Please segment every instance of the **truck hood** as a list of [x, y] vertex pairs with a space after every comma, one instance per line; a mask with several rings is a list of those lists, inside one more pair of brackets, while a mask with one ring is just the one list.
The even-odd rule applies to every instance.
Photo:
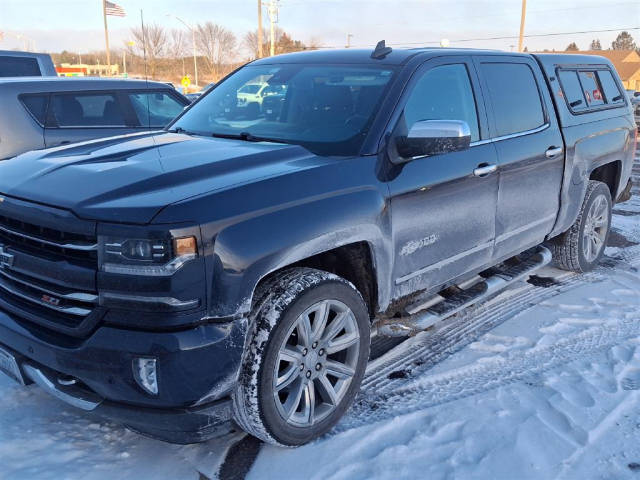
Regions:
[[[320, 159], [302, 147], [282, 144], [198, 137], [166, 132], [149, 134], [137, 134], [114, 137], [46, 150], [30, 152], [0, 163], [0, 194], [70, 210], [82, 218], [103, 221], [148, 224], [163, 207], [187, 198], [248, 183], [302, 169], [309, 168]], [[190, 220], [186, 213], [184, 221]]]

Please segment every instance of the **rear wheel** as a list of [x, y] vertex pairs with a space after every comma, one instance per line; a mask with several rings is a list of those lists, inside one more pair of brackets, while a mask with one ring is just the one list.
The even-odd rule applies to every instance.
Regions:
[[300, 268], [284, 272], [262, 288], [252, 316], [252, 339], [244, 360], [241, 375], [234, 396], [234, 414], [239, 425], [249, 433], [267, 442], [291, 446], [301, 445], [328, 431], [341, 417], [350, 405], [360, 386], [369, 354], [369, 316], [362, 297], [352, 284], [330, 273], [310, 269]]
[[570, 229], [552, 241], [553, 256], [558, 266], [564, 269], [582, 272], [591, 270], [600, 260], [604, 253], [610, 230], [612, 209], [611, 195], [607, 185], [597, 181], [590, 181], [587, 188], [580, 213]]

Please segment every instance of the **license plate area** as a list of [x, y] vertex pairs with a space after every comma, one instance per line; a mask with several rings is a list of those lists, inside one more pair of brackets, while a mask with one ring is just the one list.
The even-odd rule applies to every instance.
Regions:
[[20, 384], [25, 386], [25, 381], [18, 364], [16, 357], [7, 351], [0, 347], [0, 371], [8, 376]]

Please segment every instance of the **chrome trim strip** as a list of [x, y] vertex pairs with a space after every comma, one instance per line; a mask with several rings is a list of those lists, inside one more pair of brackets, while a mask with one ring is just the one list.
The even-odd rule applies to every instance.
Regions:
[[516, 133], [483, 140], [476, 141], [471, 143], [470, 147], [492, 143], [515, 138], [532, 134], [541, 132], [550, 127], [550, 123], [546, 123], [539, 127], [534, 129]]
[[439, 269], [449, 264], [459, 260], [465, 257], [485, 249], [490, 248], [494, 245], [494, 240], [477, 246], [436, 263], [428, 266], [396, 279], [394, 283], [401, 284], [415, 277], [433, 270]]
[[33, 284], [9, 274], [6, 270], [0, 270], [0, 274], [10, 280], [24, 285], [50, 295], [67, 300], [90, 303], [96, 303], [98, 299], [98, 295], [80, 292], [76, 292], [65, 294], [48, 289], [35, 284]]
[[98, 249], [98, 244], [63, 244], [25, 234], [5, 227], [0, 225], [0, 231], [13, 235], [14, 235], [34, 241], [57, 247], [65, 249], [83, 251], [93, 251]]
[[522, 226], [511, 231], [502, 234], [496, 237], [496, 243], [500, 243], [514, 236], [524, 232], [530, 229], [545, 223], [556, 219], [556, 215], [554, 214], [541, 219]]
[[26, 375], [45, 391], [53, 396], [74, 407], [87, 411], [94, 411], [104, 400], [96, 394], [91, 393], [74, 386], [63, 386], [59, 387], [52, 381], [39, 369], [28, 364], [24, 364], [23, 369]]
[[50, 304], [18, 291], [5, 284], [0, 279], [0, 288], [4, 290], [10, 294], [36, 304], [42, 306], [46, 307], [59, 312], [76, 316], [80, 316], [84, 317], [90, 314], [91, 310], [78, 307], [61, 307]]
[[104, 292], [100, 294], [103, 300], [114, 300], [139, 303], [151, 305], [157, 304], [164, 305], [177, 309], [188, 309], [197, 307], [200, 303], [200, 299], [195, 299], [183, 301], [172, 297], [151, 297]]

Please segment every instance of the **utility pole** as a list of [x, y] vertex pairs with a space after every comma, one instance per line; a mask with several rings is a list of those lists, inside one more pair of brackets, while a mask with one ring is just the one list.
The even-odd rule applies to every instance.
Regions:
[[257, 35], [258, 49], [257, 54], [258, 58], [263, 58], [263, 35], [262, 12], [262, 0], [258, 0], [258, 31]]
[[346, 48], [350, 48], [351, 44], [351, 39], [353, 36], [353, 34], [349, 33], [347, 33], [346, 38]]
[[270, 0], [268, 14], [269, 12], [270, 28], [270, 56], [275, 56], [275, 24], [277, 20], [278, 9], [276, 4], [276, 0]]
[[526, 9], [526, 0], [522, 0], [522, 4], [521, 19], [519, 37], [518, 48], [518, 52], [522, 52], [523, 50], [523, 42], [525, 25]]
[[109, 42], [107, 22], [106, 6], [106, 2], [107, 1], [103, 0], [103, 15], [104, 19], [105, 39], [106, 48], [107, 68], [107, 76], [110, 76], [111, 72], [110, 65], [110, 57]]

